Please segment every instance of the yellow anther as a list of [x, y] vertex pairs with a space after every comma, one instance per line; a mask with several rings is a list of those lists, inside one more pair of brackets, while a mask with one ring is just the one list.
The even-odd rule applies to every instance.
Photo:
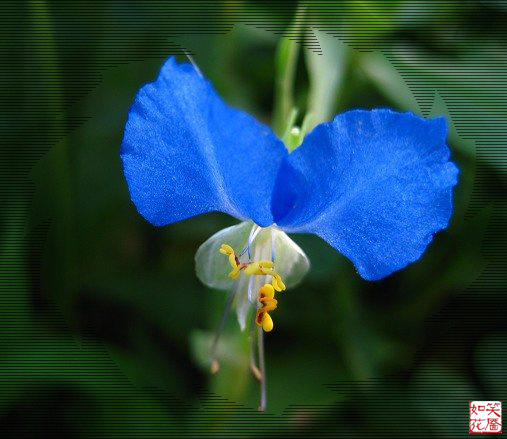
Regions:
[[272, 285], [270, 284], [266, 284], [260, 288], [260, 296], [261, 298], [266, 297], [272, 299], [274, 298], [274, 289]]
[[234, 251], [231, 246], [230, 246], [226, 244], [222, 244], [219, 250], [220, 252], [221, 253], [227, 255], [234, 254]]
[[271, 268], [271, 270], [274, 266], [274, 263], [271, 261], [259, 261], [259, 266], [262, 268]]
[[275, 291], [274, 287], [270, 284], [266, 284], [260, 288], [259, 293], [259, 301], [263, 306], [258, 309], [256, 317], [256, 324], [261, 327], [262, 327], [264, 331], [269, 332], [273, 329], [274, 324], [272, 319], [268, 312], [270, 312], [277, 308], [277, 301], [274, 297]]
[[260, 268], [260, 274], [268, 275], [272, 277], [272, 285], [275, 290], [279, 292], [283, 291], [287, 288], [286, 287], [282, 280], [280, 275], [272, 269], [266, 268]]
[[271, 261], [257, 261], [259, 262], [254, 262], [247, 264], [246, 263], [247, 267], [245, 269], [245, 274], [250, 275], [260, 275], [264, 274], [264, 270], [271, 269], [273, 268], [273, 262]]
[[256, 275], [268, 275], [272, 277], [272, 287], [279, 292], [285, 290], [286, 287], [282, 280], [280, 275], [274, 270], [274, 262], [266, 260], [248, 263], [240, 263], [232, 247], [226, 244], [222, 244], [219, 250], [221, 254], [227, 255], [232, 269], [228, 276], [232, 279], [237, 279], [240, 274], [240, 270], [244, 269], [245, 274], [249, 276]]
[[[273, 272], [272, 276], [272, 280], [273, 286], [277, 291], [283, 291], [287, 288], [286, 287], [282, 280], [280, 275], [274, 272]], [[275, 285], [276, 283], [276, 287]]]
[[253, 275], [257, 274], [258, 271], [259, 273], [260, 267], [260, 263], [258, 262], [254, 262], [249, 264], [248, 265], [244, 271], [246, 275]]
[[238, 266], [232, 270], [228, 275], [228, 277], [234, 280], [238, 278], [240, 274], [240, 267]]
[[262, 319], [262, 327], [265, 332], [269, 332], [273, 329], [274, 325], [274, 324], [272, 319], [268, 313], [264, 313], [264, 315]]
[[237, 279], [239, 276], [241, 267], [238, 264], [238, 260], [232, 247], [226, 244], [222, 244], [219, 250], [219, 252], [223, 254], [228, 256], [228, 259], [232, 269], [228, 276], [232, 279]]
[[239, 276], [240, 268], [237, 263], [237, 261], [234, 253], [229, 255], [229, 262], [233, 270], [229, 273], [229, 277], [233, 279], [235, 279]]
[[282, 288], [283, 282], [281, 286], [279, 283], [279, 276], [275, 274], [277, 273], [271, 272], [267, 273], [266, 274], [272, 275], [272, 285], [275, 290], [275, 291], [279, 292], [283, 291], [284, 288], [283, 287]]

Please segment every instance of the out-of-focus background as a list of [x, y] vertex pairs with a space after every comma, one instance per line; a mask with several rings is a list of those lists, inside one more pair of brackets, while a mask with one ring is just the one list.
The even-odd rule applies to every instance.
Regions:
[[[507, 5], [503, 0], [461, 1], [380, 1], [306, 2], [305, 22], [293, 24], [298, 2], [282, 1], [163, 2], [159, 1], [30, 1], [2, 2], [0, 96], [1, 102], [0, 327], [0, 436], [5, 437], [264, 437], [301, 435], [355, 437], [466, 437], [469, 400], [506, 400], [507, 300], [505, 204], [507, 165], [506, 157]], [[439, 234], [419, 262], [379, 282], [365, 282], [356, 274], [351, 263], [315, 236], [293, 236], [311, 259], [312, 269], [299, 287], [285, 293], [276, 314], [276, 329], [266, 338], [269, 406], [266, 414], [257, 414], [258, 385], [248, 371], [247, 343], [232, 315], [223, 340], [220, 374], [211, 378], [206, 361], [206, 342], [217, 328], [226, 294], [201, 286], [194, 273], [194, 255], [199, 245], [218, 230], [237, 222], [223, 214], [210, 214], [158, 229], [143, 220], [130, 202], [119, 159], [119, 147], [130, 104], [139, 88], [154, 79], [163, 61], [173, 53], [183, 62], [186, 49], [226, 102], [271, 125], [279, 66], [275, 56], [284, 29], [292, 29], [291, 38], [302, 41], [296, 66], [295, 103], [303, 115], [313, 98], [323, 120], [348, 109], [386, 107], [430, 117], [445, 114], [450, 125], [449, 143], [461, 173], [455, 196], [455, 210], [449, 229]]]

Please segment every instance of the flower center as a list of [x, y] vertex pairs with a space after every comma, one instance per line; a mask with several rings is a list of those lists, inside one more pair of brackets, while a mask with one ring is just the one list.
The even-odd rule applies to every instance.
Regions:
[[271, 284], [267, 283], [260, 288], [258, 296], [258, 300], [261, 306], [257, 311], [256, 320], [257, 325], [262, 327], [264, 331], [268, 332], [273, 329], [273, 322], [271, 317], [268, 313], [277, 307], [277, 301], [274, 297], [275, 291], [280, 292], [287, 289], [280, 275], [275, 271], [274, 262], [274, 256], [272, 261], [265, 260], [253, 261], [242, 263], [232, 247], [227, 244], [222, 244], [219, 251], [228, 257], [232, 270], [228, 276], [232, 279], [236, 279], [240, 276], [241, 270], [247, 276], [271, 276]]

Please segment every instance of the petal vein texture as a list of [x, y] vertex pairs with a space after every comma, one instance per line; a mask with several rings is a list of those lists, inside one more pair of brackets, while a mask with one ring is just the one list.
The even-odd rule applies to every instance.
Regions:
[[378, 280], [419, 259], [432, 239], [433, 234], [447, 226], [452, 212], [453, 187], [457, 182], [458, 169], [449, 159], [450, 153], [446, 143], [447, 128], [444, 118], [425, 120], [410, 113], [398, 113], [385, 109], [368, 111], [354, 110], [338, 115], [332, 122], [319, 125], [305, 139], [300, 147], [283, 160], [278, 176], [273, 199], [273, 218], [279, 227], [289, 232], [315, 233], [351, 260], [362, 277], [368, 280]]
[[156, 81], [146, 85], [140, 90], [130, 110], [121, 150], [124, 169], [131, 197], [139, 212], [154, 225], [161, 226], [212, 211], [221, 211], [243, 220], [250, 219], [262, 226], [269, 226], [273, 222], [271, 210], [271, 196], [280, 162], [287, 153], [281, 141], [277, 139], [270, 129], [245, 113], [227, 106], [217, 95], [210, 83], [201, 77], [191, 64], [177, 64], [173, 57], [164, 64]]

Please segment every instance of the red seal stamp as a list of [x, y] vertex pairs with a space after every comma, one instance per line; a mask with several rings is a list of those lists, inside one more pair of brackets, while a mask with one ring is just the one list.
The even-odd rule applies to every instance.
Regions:
[[469, 433], [502, 433], [502, 401], [469, 401]]

